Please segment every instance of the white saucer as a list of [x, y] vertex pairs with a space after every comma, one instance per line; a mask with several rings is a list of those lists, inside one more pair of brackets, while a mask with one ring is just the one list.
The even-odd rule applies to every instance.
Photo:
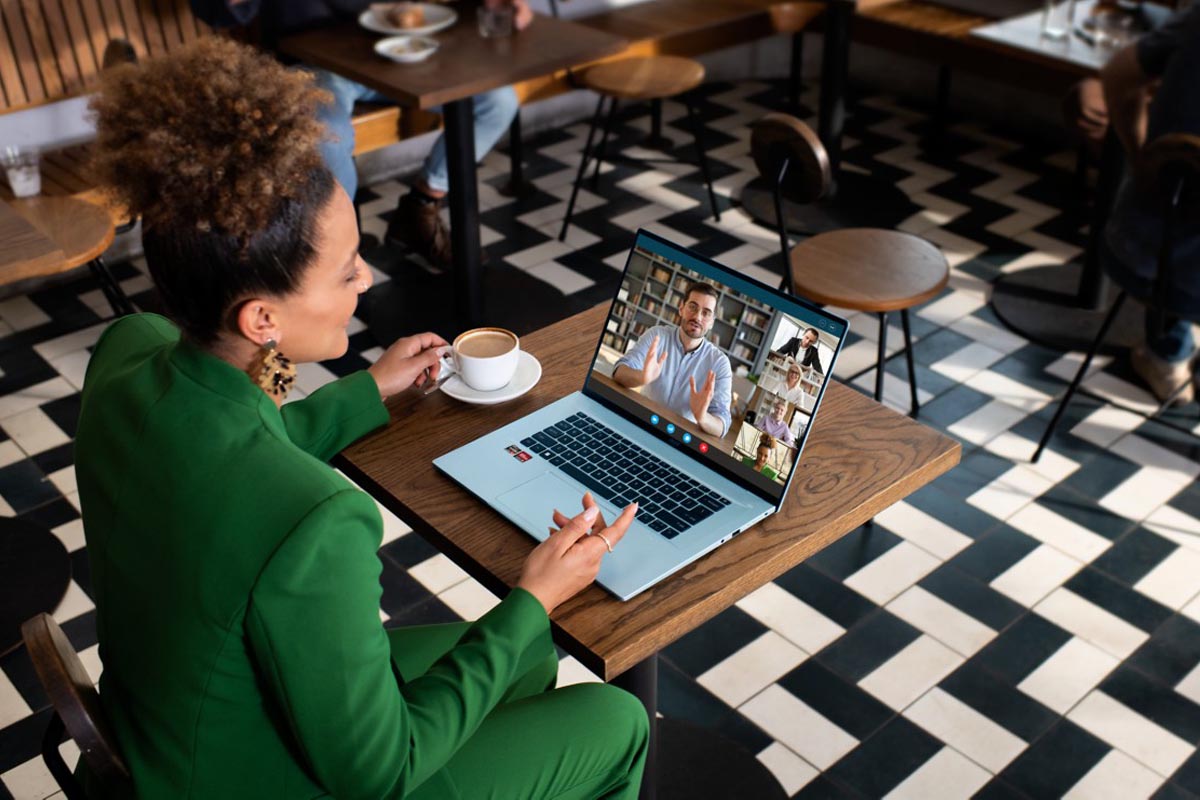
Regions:
[[457, 375], [446, 380], [440, 390], [447, 395], [463, 402], [480, 405], [492, 405], [512, 400], [524, 394], [534, 387], [540, 379], [542, 371], [540, 363], [535, 357], [521, 350], [515, 374], [509, 384], [496, 390], [488, 392], [481, 392], [471, 388]]

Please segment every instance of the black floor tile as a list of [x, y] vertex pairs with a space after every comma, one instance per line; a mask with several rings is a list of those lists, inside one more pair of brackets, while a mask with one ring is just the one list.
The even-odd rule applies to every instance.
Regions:
[[942, 749], [943, 743], [903, 717], [896, 717], [826, 771], [829, 777], [853, 788], [868, 797], [883, 797]]
[[662, 651], [663, 656], [684, 673], [695, 678], [756, 639], [768, 630], [765, 626], [735, 606], [728, 609], [708, 622], [679, 639]]
[[1061, 797], [1109, 752], [1109, 746], [1067, 719], [1062, 719], [1052, 730], [1035, 742], [999, 775], [1000, 779], [1033, 798]]
[[856, 686], [844, 680], [828, 669], [814, 660], [808, 660], [781, 678], [778, 683], [802, 701], [843, 730], [861, 741], [866, 739], [895, 715], [893, 711]]
[[977, 663], [996, 675], [1009, 685], [1016, 686], [1071, 639], [1072, 635], [1038, 614], [1029, 613], [1004, 630], [972, 659], [972, 663]]
[[856, 683], [901, 651], [921, 635], [920, 631], [884, 609], [879, 609], [866, 617], [818, 654], [817, 661], [852, 683]]

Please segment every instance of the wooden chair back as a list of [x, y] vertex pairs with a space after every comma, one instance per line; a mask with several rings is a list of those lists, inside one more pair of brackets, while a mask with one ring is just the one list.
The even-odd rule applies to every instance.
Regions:
[[208, 34], [210, 29], [194, 17], [187, 0], [0, 0], [0, 35], [6, 44], [0, 51], [0, 113], [52, 102], [86, 93], [92, 89], [101, 70], [104, 51], [111, 39], [123, 39], [129, 42], [140, 59], [162, 55]]
[[782, 196], [790, 201], [801, 204], [812, 203], [824, 196], [831, 189], [832, 177], [829, 157], [817, 134], [804, 122], [793, 116], [781, 113], [769, 113], [751, 127], [751, 154], [759, 173], [770, 186], [776, 186], [785, 159], [788, 167], [780, 187]]
[[[105, 718], [98, 693], [77, 654], [58, 624], [50, 615], [42, 613], [26, 621], [22, 627], [23, 640], [40, 682], [46, 692], [61, 725], [76, 743], [89, 770], [102, 785], [115, 788], [126, 785], [130, 779], [129, 771], [119, 752], [115, 738]], [[43, 757], [51, 771], [69, 797], [78, 793], [78, 788], [58, 753], [59, 735], [61, 729], [52, 721], [51, 729], [43, 742]]]

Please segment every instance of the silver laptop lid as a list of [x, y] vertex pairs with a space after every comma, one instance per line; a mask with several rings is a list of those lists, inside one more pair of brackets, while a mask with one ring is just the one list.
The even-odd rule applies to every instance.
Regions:
[[639, 230], [582, 391], [666, 443], [780, 507], [848, 329], [847, 320], [736, 272], [700, 254], [644, 230]]

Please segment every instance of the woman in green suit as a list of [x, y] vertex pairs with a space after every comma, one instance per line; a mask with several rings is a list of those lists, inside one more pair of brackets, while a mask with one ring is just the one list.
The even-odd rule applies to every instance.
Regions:
[[[348, 347], [346, 327], [372, 276], [359, 256], [354, 208], [319, 159], [313, 109], [324, 99], [309, 79], [229, 41], [209, 39], [179, 57], [113, 73], [96, 99], [98, 169], [130, 211], [142, 218], [146, 260], [168, 318], [144, 314], [116, 321], [100, 338], [88, 367], [76, 446], [76, 466], [95, 594], [102, 662], [101, 701], [134, 780], [115, 794], [145, 798], [635, 798], [648, 744], [645, 711], [632, 696], [604, 684], [553, 689], [557, 666], [547, 614], [591, 582], [609, 545], [617, 545], [636, 510], [632, 506], [608, 527], [592, 501], [530, 554], [517, 587], [478, 622], [387, 631], [379, 622], [381, 521], [375, 503], [325, 463], [349, 442], [388, 421], [384, 398], [434, 378], [443, 340], [429, 333], [397, 341], [370, 367], [283, 406], [294, 372], [291, 364], [340, 357]], [[84, 774], [91, 795], [113, 794]]]

